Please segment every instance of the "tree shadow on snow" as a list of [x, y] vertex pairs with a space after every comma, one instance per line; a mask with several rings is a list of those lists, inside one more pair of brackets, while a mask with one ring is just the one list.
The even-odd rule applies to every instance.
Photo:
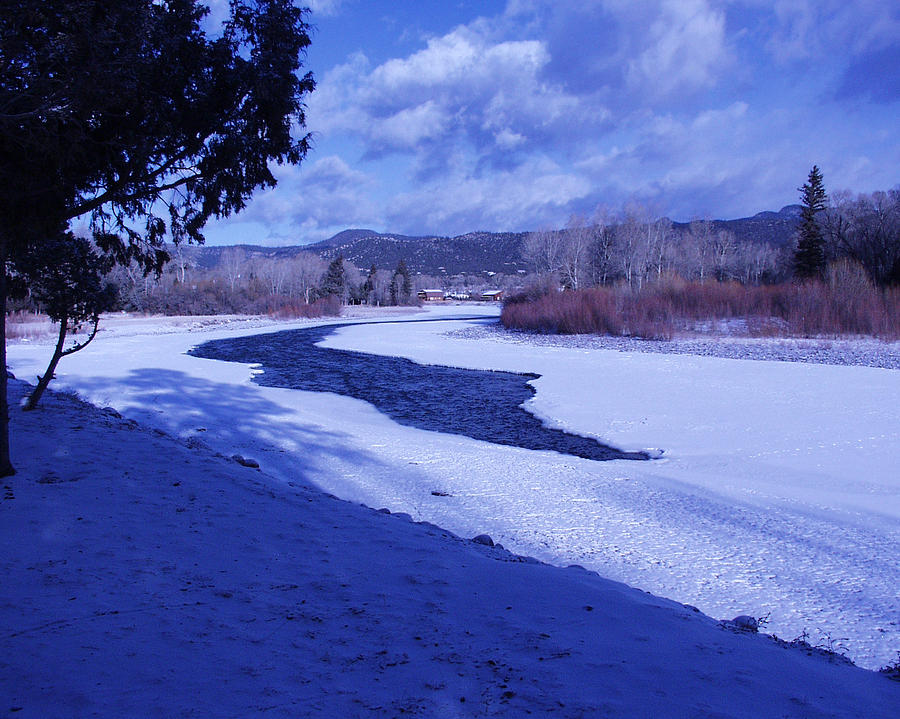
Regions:
[[351, 435], [299, 420], [291, 409], [268, 400], [256, 387], [202, 379], [179, 371], [155, 368], [134, 370], [119, 379], [83, 378], [78, 381], [78, 393], [88, 398], [122, 396], [125, 415], [143, 425], [161, 429], [198, 446], [206, 446], [227, 455], [239, 454], [256, 459], [268, 470], [275, 469], [306, 486], [314, 486], [308, 475], [336, 461], [348, 463], [360, 468], [382, 471], [388, 466], [371, 453], [354, 449]]

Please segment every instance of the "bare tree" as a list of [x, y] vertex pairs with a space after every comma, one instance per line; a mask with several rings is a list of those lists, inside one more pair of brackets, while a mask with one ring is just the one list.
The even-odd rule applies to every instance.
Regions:
[[246, 270], [247, 264], [246, 254], [241, 248], [235, 247], [224, 249], [221, 254], [218, 265], [229, 283], [231, 293], [233, 294], [238, 280]]
[[647, 272], [654, 275], [656, 280], [660, 279], [664, 273], [671, 269], [673, 252], [672, 224], [667, 218], [648, 219], [646, 230], [647, 257]]
[[616, 260], [616, 219], [613, 213], [607, 208], [598, 208], [594, 218], [594, 229], [589, 250], [590, 273], [592, 284], [597, 285], [605, 285], [612, 281], [617, 275]]
[[683, 239], [680, 266], [681, 273], [688, 279], [696, 279], [702, 282], [708, 277], [712, 270], [714, 253], [714, 235], [712, 223], [708, 220], [695, 220], [690, 223], [688, 232]]
[[143, 272], [136, 262], [133, 261], [127, 264], [116, 265], [109, 274], [109, 278], [119, 287], [121, 301], [127, 306], [138, 312], [146, 311], [149, 297], [157, 282], [156, 278]]
[[722, 281], [734, 278], [733, 266], [736, 247], [736, 240], [733, 233], [725, 229], [714, 232], [713, 243], [714, 254], [713, 256], [714, 268], [716, 279]]
[[325, 271], [327, 263], [318, 256], [309, 252], [301, 252], [291, 259], [288, 266], [288, 281], [289, 293], [293, 296], [302, 296], [307, 305], [310, 301], [312, 292], [320, 283]]
[[589, 251], [591, 246], [594, 227], [590, 226], [584, 218], [576, 215], [571, 217], [559, 244], [559, 266], [560, 278], [564, 286], [577, 291], [587, 279], [589, 264]]
[[373, 292], [376, 304], [380, 306], [389, 304], [390, 300], [390, 287], [391, 289], [394, 274], [392, 270], [384, 269], [378, 269], [373, 280]]
[[774, 279], [777, 273], [777, 269], [780, 259], [778, 251], [771, 245], [764, 243], [745, 243], [737, 246], [734, 254], [732, 271], [734, 278], [745, 284], [759, 284], [765, 281], [770, 281]]
[[551, 274], [556, 273], [560, 270], [562, 262], [563, 244], [561, 232], [548, 229], [540, 229], [527, 235], [524, 242], [523, 251], [524, 256], [538, 274]]
[[649, 265], [650, 249], [647, 240], [648, 236], [647, 227], [650, 222], [649, 213], [645, 208], [635, 203], [630, 203], [624, 211], [622, 220], [616, 228], [617, 248], [619, 260], [623, 275], [627, 283], [633, 288], [639, 290], [644, 282]]
[[176, 276], [183, 285], [185, 281], [187, 269], [195, 267], [195, 263], [189, 255], [189, 249], [182, 243], [167, 245], [166, 249], [170, 256], [170, 266], [175, 268]]
[[879, 284], [900, 284], [900, 187], [886, 192], [880, 191], [869, 194], [861, 194], [854, 198], [844, 192], [832, 199], [832, 205], [826, 213], [823, 224], [831, 255], [838, 257], [848, 257], [856, 261], [864, 267], [873, 281]]
[[289, 263], [287, 260], [275, 258], [261, 258], [254, 263], [254, 273], [265, 283], [267, 291], [271, 296], [276, 297], [285, 293], [289, 274]]

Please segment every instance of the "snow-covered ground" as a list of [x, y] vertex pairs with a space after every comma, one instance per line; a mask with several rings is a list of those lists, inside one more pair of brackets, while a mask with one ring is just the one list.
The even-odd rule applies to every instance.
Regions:
[[475, 459], [454, 473], [452, 453], [434, 477], [462, 475], [443, 488], [459, 501], [423, 501], [415, 478], [394, 480], [395, 492], [378, 495], [378, 502], [403, 505], [444, 526], [467, 528], [464, 517], [473, 513], [506, 544], [557, 563], [576, 562], [623, 582], [695, 605], [715, 617], [741, 611], [769, 617], [768, 630], [788, 640], [807, 633], [815, 643], [839, 646], [863, 666], [881, 666], [900, 652], [900, 375], [887, 369], [584, 349], [578, 343], [537, 346], [521, 336], [514, 342], [446, 337], [447, 325], [348, 326], [328, 338], [323, 346], [402, 355], [420, 362], [540, 373], [529, 408], [549, 425], [593, 436], [626, 450], [663, 448], [664, 459], [650, 463], [601, 463], [511, 451], [499, 466]]
[[[446, 336], [468, 324], [400, 322], [343, 327], [326, 345], [407, 356], [419, 361], [540, 373], [531, 409], [550, 423], [629, 448], [663, 448], [664, 460], [599, 463], [400, 427], [356, 399], [255, 386], [251, 367], [189, 357], [183, 352], [207, 339], [264, 331], [259, 327], [118, 330], [101, 334], [91, 347], [62, 361], [55, 386], [181, 438], [181, 444], [133, 429], [110, 414], [14, 413], [14, 458], [22, 473], [8, 481], [16, 500], [3, 501], [7, 554], [0, 603], [8, 671], [29, 673], [19, 695], [33, 709], [41, 692], [104, 708], [141, 699], [121, 671], [144, 655], [128, 644], [150, 631], [148, 651], [160, 657], [138, 679], [143, 692], [155, 681], [160, 698], [169, 693], [165, 677], [191, 675], [172, 702], [178, 711], [99, 711], [105, 715], [187, 715], [243, 715], [238, 709], [269, 706], [254, 693], [274, 692], [271, 706], [285, 708], [314, 695], [310, 683], [336, 682], [308, 713], [327, 716], [326, 707], [345, 707], [352, 717], [379, 703], [387, 717], [402, 713], [398, 696], [423, 716], [548, 713], [558, 697], [562, 717], [604, 709], [621, 716], [895, 715], [900, 703], [900, 688], [886, 679], [719, 629], [705, 617], [582, 572], [493, 560], [511, 555], [463, 543], [441, 532], [322, 497], [311, 485], [355, 501], [428, 520], [466, 538], [485, 531], [512, 550], [562, 565], [575, 563], [648, 591], [697, 606], [711, 617], [770, 614], [767, 629], [788, 640], [807, 632], [810, 643], [843, 645], [858, 663], [874, 668], [895, 659], [900, 643], [898, 596], [900, 374], [892, 370], [631, 353]], [[49, 349], [32, 342], [9, 346], [11, 369], [21, 378], [41, 372]], [[110, 686], [91, 695], [73, 679], [49, 679], [71, 664], [87, 672], [122, 655], [123, 666], [103, 665]], [[204, 710], [217, 661], [222, 663], [231, 714]], [[277, 588], [292, 585], [315, 607], [296, 634], [285, 612], [302, 600]], [[205, 448], [258, 460], [262, 474], [216, 457]], [[551, 654], [540, 650], [544, 634], [563, 639]], [[472, 308], [444, 308], [430, 314], [470, 312]]]

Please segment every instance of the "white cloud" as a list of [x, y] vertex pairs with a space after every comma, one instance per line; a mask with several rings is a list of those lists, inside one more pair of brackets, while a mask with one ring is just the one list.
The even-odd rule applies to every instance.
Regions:
[[647, 41], [638, 56], [630, 62], [629, 80], [639, 87], [649, 88], [657, 95], [669, 95], [677, 92], [694, 91], [714, 85], [729, 60], [725, 40], [725, 22], [724, 11], [712, 9], [705, 0], [666, 0], [662, 4], [646, 36]]
[[412, 191], [398, 195], [388, 207], [388, 219], [395, 223], [407, 223], [424, 231], [453, 234], [479, 229], [526, 229], [540, 225], [549, 215], [564, 222], [572, 204], [586, 197], [591, 192], [591, 184], [583, 177], [567, 171], [546, 158], [536, 157], [508, 171], [498, 171], [480, 176], [464, 171], [438, 179]]
[[746, 116], [749, 106], [746, 102], [738, 101], [723, 110], [716, 109], [701, 111], [691, 123], [693, 131], [705, 132], [709, 129], [720, 129], [724, 128], [733, 131], [737, 122]]
[[343, 4], [343, 0], [305, 0], [304, 4], [316, 15], [334, 15], [339, 12]]
[[900, 37], [900, 8], [897, 3], [880, 0], [856, 0], [849, 2], [842, 0], [775, 0], [773, 7], [773, 21], [767, 47], [778, 60], [788, 61], [832, 55], [845, 56], [883, 47]]
[[259, 229], [254, 230], [254, 242], [270, 243], [288, 238], [291, 242], [321, 239], [334, 232], [334, 227], [343, 228], [361, 222], [373, 223], [379, 215], [379, 209], [369, 194], [378, 186], [374, 179], [365, 173], [351, 168], [341, 157], [330, 155], [299, 167], [285, 166], [273, 168], [279, 184], [276, 188], [256, 193], [244, 212], [232, 219], [218, 224], [235, 227], [243, 226], [268, 228], [269, 237], [259, 236]]
[[326, 74], [310, 102], [310, 128], [326, 132], [353, 132], [366, 139], [368, 154], [377, 155], [393, 151], [430, 152], [434, 142], [451, 137], [456, 141], [464, 141], [484, 152], [537, 140], [562, 125], [570, 132], [586, 117], [605, 117], [606, 109], [586, 106], [581, 100], [542, 78], [542, 71], [550, 57], [543, 43], [532, 40], [491, 42], [486, 35], [461, 26], [443, 37], [430, 39], [426, 48], [406, 58], [394, 58], [372, 69], [362, 55]]
[[522, 145], [526, 140], [525, 136], [514, 132], [505, 127], [495, 134], [495, 142], [499, 148], [509, 150]]
[[449, 124], [449, 119], [445, 111], [433, 101], [429, 100], [421, 105], [404, 109], [383, 120], [372, 120], [372, 127], [370, 131], [370, 138], [381, 146], [400, 149], [414, 149], [424, 141], [438, 138], [446, 129]]

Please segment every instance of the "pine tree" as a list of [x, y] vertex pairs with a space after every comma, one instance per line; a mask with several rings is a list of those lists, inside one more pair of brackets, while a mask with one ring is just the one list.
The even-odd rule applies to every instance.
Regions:
[[374, 294], [377, 271], [375, 264], [373, 263], [362, 288], [365, 302], [370, 303], [374, 298], [371, 296]]
[[345, 300], [346, 284], [346, 279], [345, 270], [343, 264], [343, 256], [339, 254], [329, 265], [324, 276], [320, 290], [322, 296], [336, 295], [342, 302]]
[[[409, 302], [412, 292], [412, 285], [409, 271], [404, 259], [400, 259], [392, 279], [391, 290], [391, 298], [392, 304], [397, 304], [397, 300], [398, 288], [403, 302]], [[401, 283], [399, 289], [397, 286], [398, 279]]]
[[816, 216], [826, 209], [827, 198], [821, 172], [817, 166], [813, 166], [808, 177], [808, 182], [798, 189], [801, 193], [801, 223], [797, 245], [794, 255], [794, 273], [798, 278], [807, 279], [821, 276], [825, 268], [824, 236]]

